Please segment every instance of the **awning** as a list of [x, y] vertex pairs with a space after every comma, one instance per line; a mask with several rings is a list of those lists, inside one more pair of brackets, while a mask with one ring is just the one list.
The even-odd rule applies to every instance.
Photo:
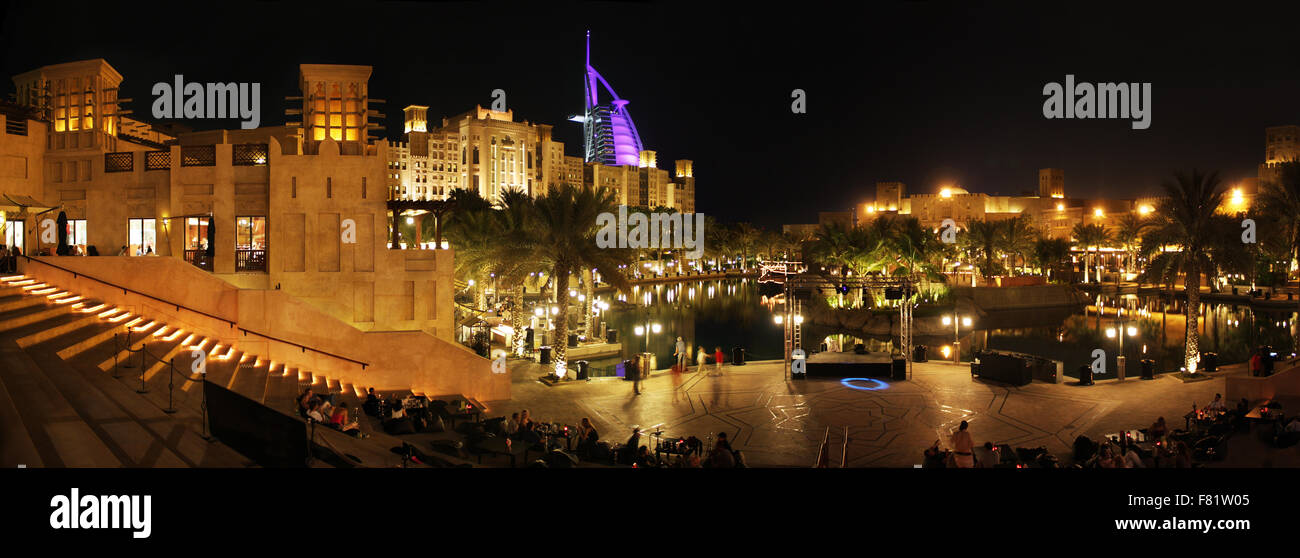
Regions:
[[17, 195], [5, 193], [0, 195], [0, 211], [19, 213], [20, 215], [25, 209], [29, 212], [38, 214], [55, 208], [60, 206], [47, 204], [25, 195]]

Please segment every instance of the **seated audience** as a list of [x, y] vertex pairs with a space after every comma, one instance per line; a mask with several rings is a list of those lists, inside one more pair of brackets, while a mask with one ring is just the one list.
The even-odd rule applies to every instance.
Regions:
[[1135, 445], [1130, 445], [1127, 450], [1123, 455], [1123, 458], [1125, 463], [1124, 468], [1143, 468], [1145, 467], [1140, 455], [1138, 453]]
[[512, 413], [511, 417], [505, 422], [504, 427], [506, 435], [511, 436], [515, 435], [519, 429], [519, 420], [520, 414], [516, 412], [517, 413]]
[[736, 468], [736, 463], [735, 458], [730, 448], [726, 445], [724, 440], [719, 439], [710, 455], [708, 459], [708, 466], [714, 468]]
[[331, 424], [340, 431], [351, 434], [358, 437], [363, 437], [358, 422], [353, 420], [349, 420], [348, 402], [341, 402], [339, 406], [335, 407], [331, 415]]
[[592, 424], [589, 419], [584, 417], [581, 422], [578, 432], [577, 449], [580, 453], [584, 453], [599, 440], [599, 434]]
[[1159, 439], [1165, 437], [1168, 433], [1168, 428], [1165, 419], [1162, 415], [1148, 430], [1148, 436], [1152, 439]]
[[733, 450], [727, 438], [727, 434], [724, 432], [719, 432], [717, 439], [717, 444], [725, 447], [728, 451]]
[[994, 444], [991, 442], [986, 442], [983, 446], [974, 448], [974, 452], [977, 468], [992, 468], [1000, 463], [1000, 457], [998, 452], [994, 451]]
[[1226, 412], [1226, 407], [1222, 399], [1222, 394], [1216, 393], [1214, 400], [1205, 408], [1208, 412], [1219, 413]]
[[323, 424], [329, 424], [329, 421], [321, 411], [321, 402], [318, 400], [311, 400], [308, 405], [306, 416], [313, 421]]

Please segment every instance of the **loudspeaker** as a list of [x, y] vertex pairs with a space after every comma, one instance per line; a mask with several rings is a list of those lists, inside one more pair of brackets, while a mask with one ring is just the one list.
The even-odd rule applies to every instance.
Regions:
[[900, 358], [893, 359], [891, 379], [894, 380], [907, 380], [907, 360]]
[[609, 329], [606, 333], [606, 338], [608, 343], [618, 343], [618, 330], [614, 329]]
[[550, 346], [545, 346], [540, 348], [539, 364], [551, 364], [551, 352], [552, 350]]
[[735, 366], [745, 365], [745, 353], [743, 348], [737, 347], [733, 349], [732, 364]]

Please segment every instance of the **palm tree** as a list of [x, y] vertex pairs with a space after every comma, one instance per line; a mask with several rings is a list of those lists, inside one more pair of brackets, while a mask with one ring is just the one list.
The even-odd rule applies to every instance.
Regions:
[[533, 203], [533, 218], [528, 237], [519, 239], [520, 245], [539, 261], [548, 263], [562, 311], [555, 318], [556, 341], [554, 345], [555, 371], [556, 376], [564, 376], [567, 370], [568, 308], [567, 296], [571, 274], [585, 268], [599, 269], [603, 279], [621, 291], [630, 291], [630, 283], [619, 267], [628, 260], [627, 252], [619, 249], [603, 249], [598, 247], [596, 241], [598, 214], [616, 211], [616, 204], [613, 192], [607, 189], [578, 188], [568, 185], [561, 185], [536, 198]]
[[1180, 250], [1160, 253], [1148, 265], [1148, 273], [1164, 278], [1173, 278], [1180, 272], [1184, 275], [1184, 290], [1187, 302], [1184, 365], [1189, 373], [1195, 373], [1199, 359], [1199, 333], [1198, 329], [1200, 274], [1212, 266], [1208, 251], [1217, 236], [1222, 234], [1222, 219], [1215, 219], [1215, 213], [1221, 204], [1223, 196], [1217, 172], [1204, 174], [1194, 170], [1189, 173], [1177, 172], [1172, 179], [1161, 184], [1169, 197], [1160, 203], [1159, 220], [1151, 236], [1162, 245], [1178, 245]]
[[1069, 257], [1070, 245], [1069, 240], [1058, 238], [1043, 238], [1035, 241], [1032, 257], [1033, 261], [1042, 271], [1050, 282], [1052, 276], [1052, 271]]
[[1002, 222], [1002, 249], [1015, 258], [1022, 268], [1034, 250], [1035, 244], [1040, 234], [1034, 226], [1030, 217], [1022, 214], [1014, 218]]
[[[1101, 247], [1109, 245], [1112, 241], [1111, 232], [1101, 223], [1091, 224], [1079, 223], [1074, 226], [1072, 232], [1076, 245], [1085, 249], [1085, 283], [1089, 282], [1091, 264], [1093, 260], [1091, 250], [1095, 249], [1098, 253]], [[1102, 280], [1099, 273], [1098, 281]]]
[[[1287, 265], [1283, 269], [1289, 269], [1291, 263], [1300, 257], [1300, 161], [1292, 160], [1280, 164], [1276, 170], [1276, 175], [1264, 183], [1258, 205], [1261, 215], [1273, 223], [1281, 225], [1279, 232], [1285, 231], [1285, 245], [1288, 252]], [[1296, 339], [1295, 347], [1300, 347], [1300, 338]]]
[[734, 230], [736, 244], [736, 248], [741, 251], [741, 271], [747, 270], [747, 262], [749, 254], [753, 251], [760, 238], [762, 231], [749, 223], [742, 222], [737, 225]]
[[[1152, 227], [1152, 222], [1139, 214], [1129, 213], [1123, 215], [1119, 218], [1114, 237], [1115, 241], [1125, 253], [1126, 263], [1124, 267], [1125, 271], [1131, 271], [1137, 259], [1138, 249], [1142, 246], [1140, 242], [1143, 234]], [[1117, 286], [1120, 281], [1117, 276]]]
[[981, 275], [987, 277], [1001, 274], [1003, 270], [996, 254], [1002, 242], [1002, 228], [997, 222], [973, 219], [966, 222], [966, 234], [963, 239], [967, 250], [978, 258], [978, 267]]

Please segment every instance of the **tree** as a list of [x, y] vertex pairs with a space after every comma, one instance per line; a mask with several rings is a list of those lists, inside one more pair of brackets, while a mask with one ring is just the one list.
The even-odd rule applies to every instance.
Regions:
[[[1100, 223], [1090, 224], [1079, 223], [1074, 226], [1072, 232], [1076, 245], [1085, 250], [1085, 283], [1089, 282], [1091, 264], [1093, 260], [1092, 256], [1095, 249], [1098, 254], [1101, 247], [1107, 246], [1113, 241], [1109, 229]], [[1102, 280], [1099, 273], [1098, 281]]]
[[967, 251], [975, 255], [978, 260], [977, 266], [981, 275], [987, 277], [1001, 274], [1003, 270], [996, 253], [1003, 242], [1003, 236], [1002, 227], [996, 222], [972, 219], [966, 223], [966, 234], [963, 238]]
[[1030, 217], [1022, 214], [1012, 219], [1002, 221], [1002, 249], [1008, 254], [1015, 258], [1013, 265], [1018, 262], [1022, 267], [1034, 249], [1036, 240], [1041, 236], [1034, 226]]
[[[1276, 169], [1276, 174], [1264, 183], [1257, 205], [1262, 216], [1270, 222], [1279, 225], [1277, 232], [1282, 238], [1270, 244], [1284, 244], [1287, 250], [1287, 266], [1283, 269], [1289, 269], [1291, 263], [1300, 257], [1300, 161], [1292, 160], [1280, 164]], [[1295, 347], [1300, 347], [1300, 338], [1296, 339]]]
[[600, 213], [617, 211], [613, 192], [607, 189], [576, 188], [567, 184], [550, 189], [544, 196], [537, 197], [533, 202], [533, 222], [530, 226], [529, 236], [516, 239], [519, 248], [531, 253], [539, 261], [549, 263], [562, 310], [555, 318], [556, 341], [554, 345], [555, 374], [562, 377], [567, 371], [567, 342], [569, 326], [567, 294], [569, 290], [570, 275], [584, 268], [599, 269], [603, 279], [621, 291], [629, 292], [631, 285], [619, 266], [628, 260], [626, 252], [616, 248], [603, 249], [597, 246], [597, 218]]
[[1215, 220], [1215, 213], [1221, 204], [1223, 196], [1217, 172], [1204, 173], [1195, 170], [1189, 172], [1179, 172], [1161, 185], [1169, 197], [1160, 203], [1156, 227], [1151, 236], [1163, 246], [1176, 245], [1180, 250], [1159, 253], [1148, 265], [1147, 274], [1165, 279], [1175, 277], [1181, 272], [1184, 278], [1184, 291], [1187, 301], [1184, 364], [1188, 372], [1195, 372], [1199, 359], [1199, 332], [1198, 328], [1200, 275], [1203, 270], [1210, 269], [1209, 249], [1216, 234], [1223, 234], [1222, 219]]
[[741, 271], [748, 270], [747, 264], [748, 258], [757, 245], [762, 233], [762, 231], [749, 223], [742, 222], [735, 226], [734, 233], [735, 247], [741, 251]]
[[1041, 238], [1035, 242], [1032, 254], [1032, 261], [1039, 267], [1049, 280], [1052, 278], [1052, 271], [1058, 269], [1061, 263], [1069, 258], [1070, 244], [1068, 240], [1059, 238]]
[[[1142, 237], [1152, 226], [1151, 221], [1138, 214], [1129, 213], [1121, 216], [1118, 221], [1118, 225], [1115, 231], [1114, 240], [1125, 253], [1126, 262], [1123, 268], [1127, 271], [1133, 269], [1137, 259]], [[1117, 285], [1119, 280], [1117, 276]]]

